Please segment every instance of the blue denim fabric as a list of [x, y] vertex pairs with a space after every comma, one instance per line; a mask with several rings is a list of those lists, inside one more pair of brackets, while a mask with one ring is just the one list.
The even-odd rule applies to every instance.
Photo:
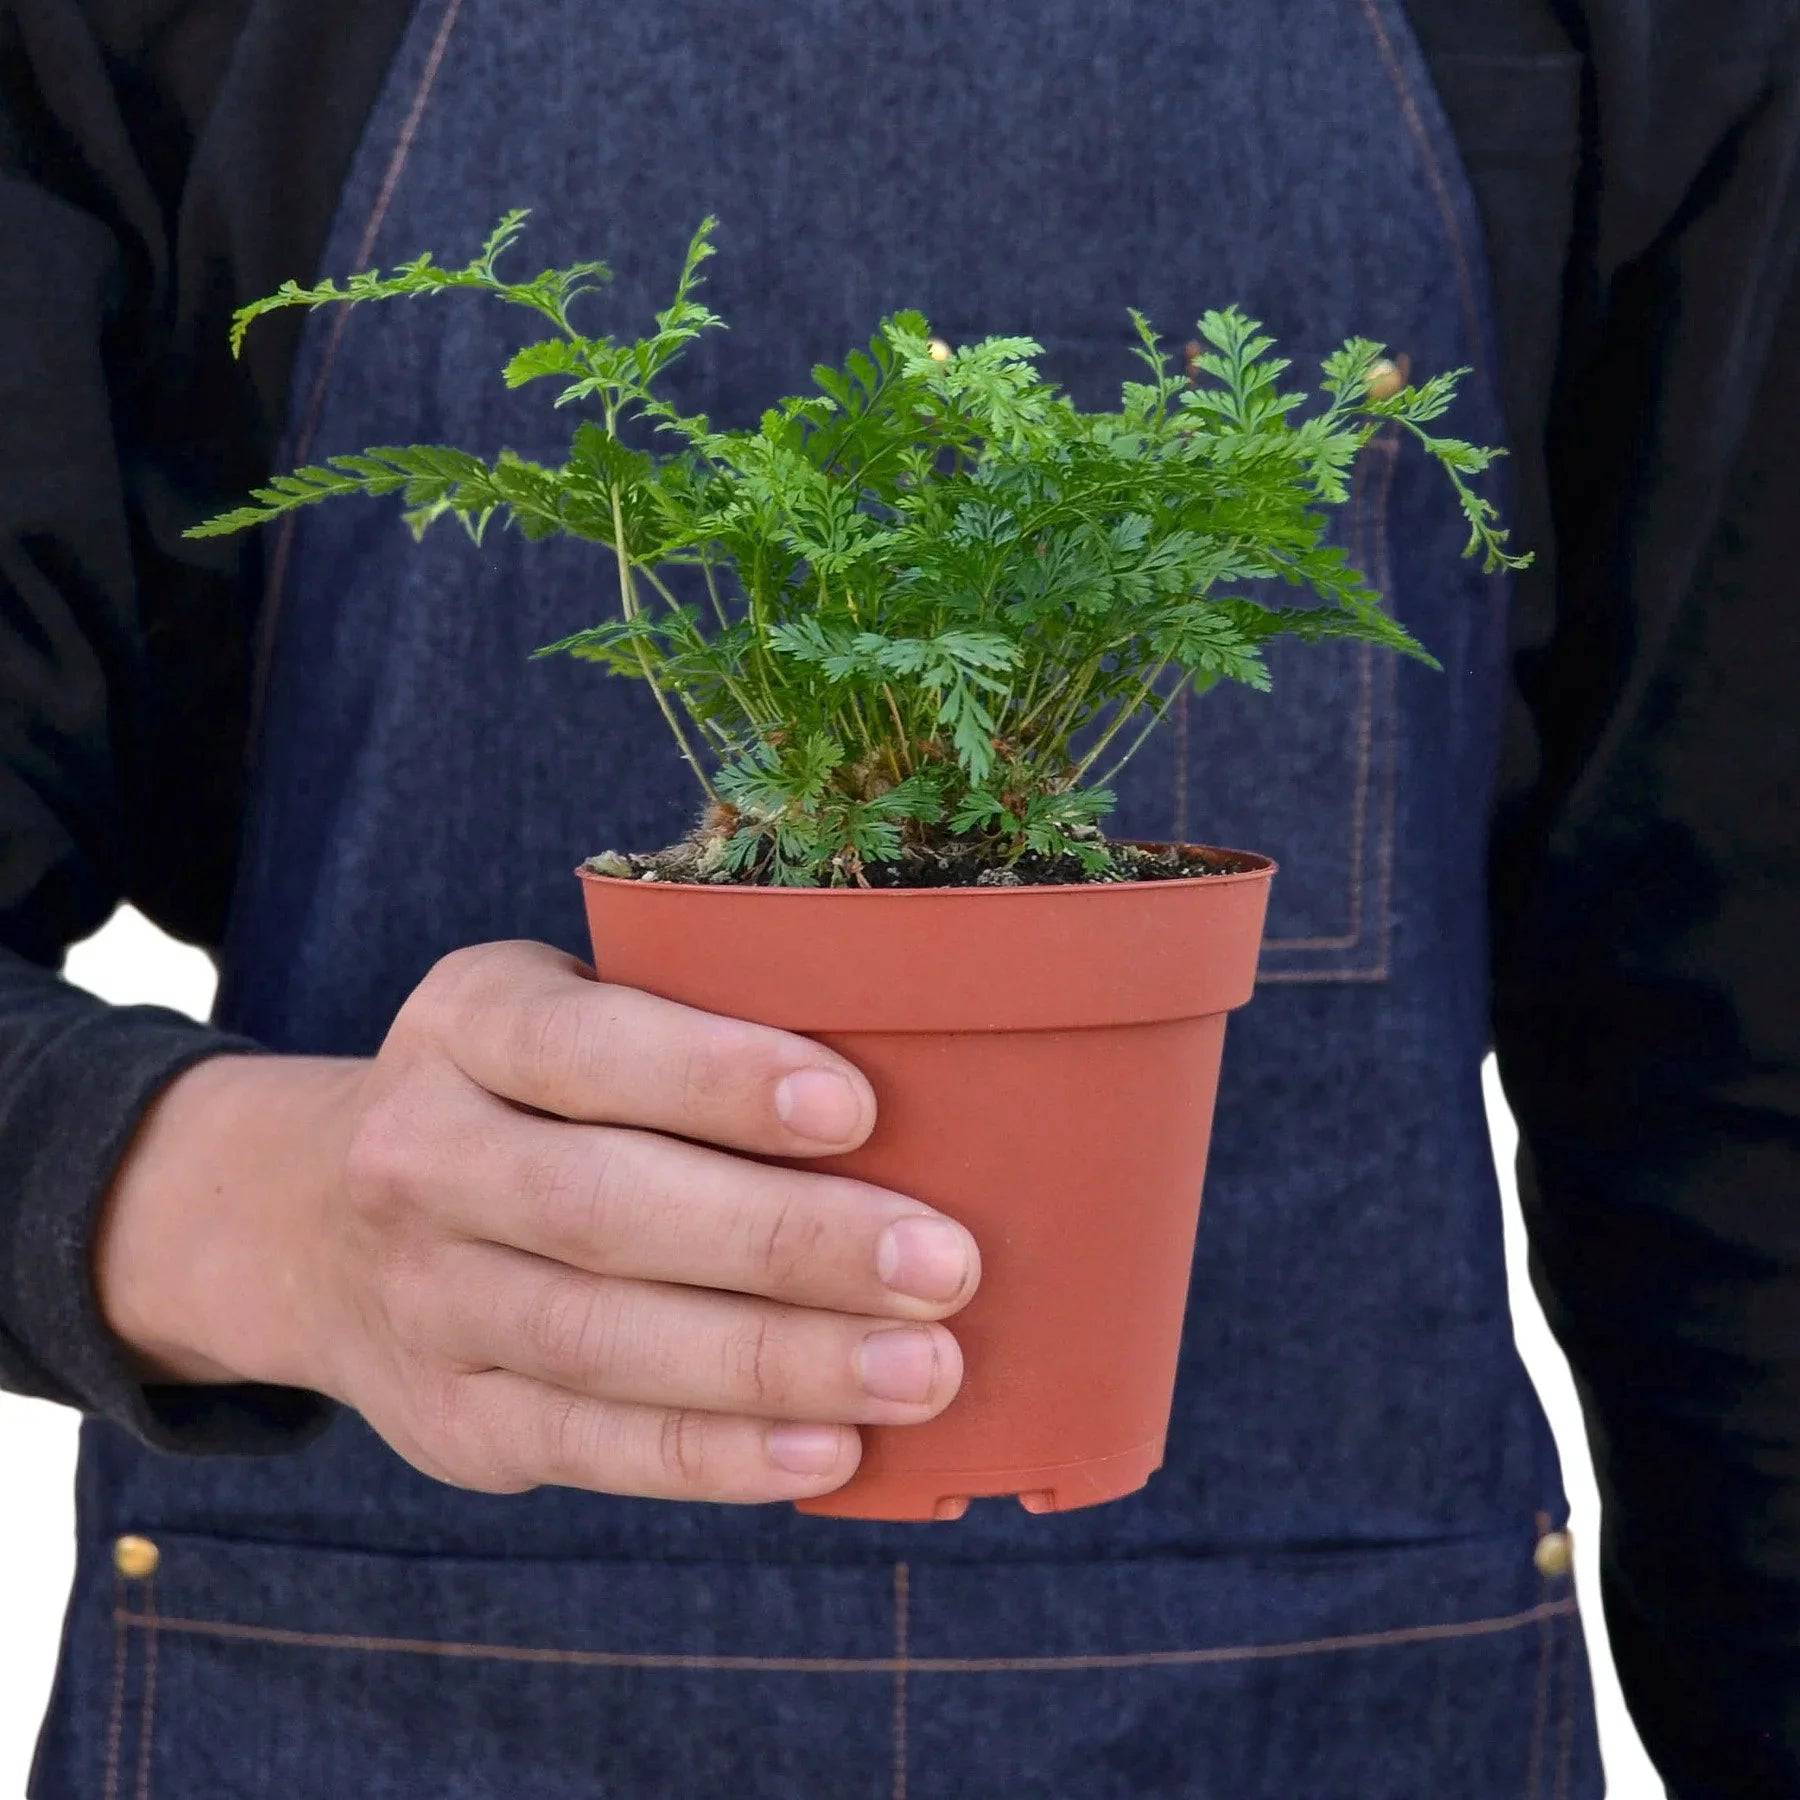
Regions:
[[[1221, 692], [1178, 710], [1124, 785], [1126, 830], [1261, 848], [1281, 859], [1258, 998], [1232, 1025], [1167, 1465], [1140, 1495], [1047, 1518], [980, 1501], [960, 1523], [904, 1527], [546, 1491], [509, 1499], [460, 1494], [415, 1474], [352, 1417], [295, 1457], [181, 1464], [92, 1425], [83, 1443], [81, 1569], [38, 1793], [158, 1796], [804, 1796], [1579, 1797], [1601, 1793], [1579, 1623], [1569, 1582], [1536, 1573], [1532, 1544], [1565, 1511], [1552, 1444], [1513, 1347], [1479, 1067], [1486, 1045], [1484, 861], [1506, 589], [1459, 559], [1461, 523], [1436, 471], [1385, 437], [1365, 452], [1342, 538], [1446, 667], [1443, 675], [1347, 646], [1277, 653], [1272, 697]], [[1394, 0], [1102, 1], [947, 10], [926, 0], [594, 8], [573, 0], [426, 0], [369, 127], [326, 257], [332, 271], [472, 245], [505, 206], [536, 208], [525, 264], [602, 251], [619, 272], [597, 309], [629, 330], [665, 300], [687, 233], [706, 210], [724, 220], [708, 297], [733, 323], [680, 367], [677, 400], [737, 423], [908, 303], [951, 338], [1030, 330], [1078, 397], [1102, 403], [1131, 372], [1126, 304], [1142, 305], [1179, 349], [1202, 307], [1237, 300], [1265, 318], [1302, 369], [1352, 331], [1384, 338], [1424, 370], [1475, 365], [1453, 422], [1469, 438], [1502, 439], [1477, 223], [1443, 121]], [[572, 862], [592, 849], [660, 845], [684, 828], [695, 799], [646, 692], [527, 652], [601, 614], [607, 585], [589, 550], [443, 532], [415, 549], [392, 517], [367, 507], [309, 511], [285, 543], [257, 785], [219, 1004], [222, 1021], [287, 1051], [368, 1051], [429, 963], [459, 943], [519, 934], [584, 947]], [[555, 455], [565, 423], [494, 377], [520, 326], [501, 308], [450, 300], [314, 318], [301, 362], [293, 455], [423, 439]], [[119, 1584], [106, 1545], [128, 1529], [163, 1546], [154, 1580]]]
[[[788, 1800], [998, 1799], [1121, 1800], [1180, 1795], [1227, 1800], [1466, 1800], [1470, 1796], [1596, 1796], [1579, 1620], [1521, 1575], [1529, 1539], [1507, 1537], [1211, 1557], [862, 1563], [403, 1555], [158, 1532], [164, 1564], [153, 1580], [119, 1585], [100, 1557], [84, 1562], [75, 1616], [92, 1649], [77, 1660], [46, 1746], [44, 1795], [280, 1796], [282, 1800], [624, 1800], [750, 1795]], [[107, 1615], [117, 1597], [127, 1620], [115, 1639]]]

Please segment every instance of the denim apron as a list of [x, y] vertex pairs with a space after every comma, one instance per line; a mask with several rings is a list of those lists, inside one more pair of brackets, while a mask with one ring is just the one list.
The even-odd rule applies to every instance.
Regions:
[[[1257, 998], [1232, 1026], [1166, 1468], [1123, 1502], [1050, 1517], [983, 1500], [956, 1524], [890, 1525], [552, 1491], [492, 1498], [435, 1485], [348, 1415], [296, 1455], [182, 1461], [91, 1423], [83, 1440], [80, 1569], [36, 1792], [101, 1800], [487, 1800], [948, 1800], [952, 1796], [1203, 1796], [1218, 1800], [1573, 1800], [1602, 1792], [1572, 1584], [1539, 1543], [1565, 1516], [1553, 1445], [1514, 1349], [1479, 1068], [1487, 1045], [1484, 856], [1505, 648], [1505, 587], [1457, 557], [1463, 531], [1447, 487], [1405, 442], [1371, 443], [1336, 529], [1445, 673], [1348, 645], [1277, 649], [1272, 696], [1223, 691], [1179, 707], [1124, 780], [1124, 830], [1262, 848], [1281, 860]], [[667, 296], [685, 236], [707, 210], [723, 220], [707, 298], [733, 325], [689, 354], [671, 387], [680, 405], [740, 424], [906, 304], [955, 342], [995, 329], [1033, 333], [1079, 400], [1106, 404], [1131, 370], [1126, 305], [1143, 306], [1179, 350], [1204, 306], [1236, 300], [1266, 320], [1303, 371], [1350, 332], [1382, 338], [1424, 372], [1474, 365], [1451, 423], [1476, 441], [1503, 438], [1477, 223], [1454, 148], [1397, 0], [1056, 0], [951, 9], [931, 0], [659, 0], [423, 0], [369, 123], [322, 266], [337, 274], [430, 249], [460, 260], [506, 206], [535, 208], [521, 269], [603, 253], [619, 274], [591, 315], [632, 333]], [[696, 797], [643, 688], [528, 651], [607, 612], [611, 579], [592, 549], [439, 531], [416, 549], [389, 510], [365, 505], [311, 509], [273, 545], [272, 634], [254, 796], [223, 972], [220, 1019], [285, 1052], [367, 1053], [429, 964], [458, 944], [523, 935], [584, 949], [573, 862], [603, 846], [656, 847], [686, 827]], [[289, 459], [416, 439], [556, 457], [570, 421], [495, 376], [530, 321], [487, 301], [450, 296], [311, 319], [298, 372]], [[120, 1533], [149, 1538], [158, 1558], [114, 1559]]]

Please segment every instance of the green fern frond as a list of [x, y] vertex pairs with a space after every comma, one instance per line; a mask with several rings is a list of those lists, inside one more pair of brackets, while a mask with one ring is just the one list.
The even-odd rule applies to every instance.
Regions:
[[[1115, 802], [1108, 783], [1183, 692], [1227, 681], [1267, 689], [1269, 642], [1359, 641], [1436, 666], [1326, 529], [1372, 436], [1400, 433], [1441, 470], [1469, 528], [1466, 552], [1490, 572], [1523, 567], [1479, 482], [1500, 452], [1441, 432], [1466, 369], [1377, 393], [1382, 345], [1352, 337], [1321, 363], [1318, 400], [1283, 385], [1291, 369], [1259, 322], [1234, 306], [1203, 313], [1192, 371], [1176, 372], [1148, 318], [1129, 312], [1136, 379], [1123, 380], [1117, 410], [1084, 412], [1042, 374], [1039, 342], [1013, 334], [945, 348], [918, 311], [895, 311], [840, 362], [815, 365], [810, 392], [774, 400], [754, 428], [725, 431], [671, 403], [658, 384], [689, 346], [724, 323], [699, 297], [717, 225], [706, 218], [686, 245], [670, 301], [635, 339], [578, 330], [569, 309], [610, 275], [597, 260], [508, 281], [498, 267], [522, 236], [526, 214], [507, 213], [467, 264], [446, 269], [426, 253], [392, 270], [282, 288], [235, 315], [232, 348], [265, 312], [469, 290], [524, 307], [552, 326], [504, 362], [508, 388], [552, 381], [556, 403], [582, 412], [561, 465], [432, 445], [375, 447], [282, 473], [188, 535], [223, 536], [340, 496], [394, 497], [415, 534], [451, 517], [478, 543], [496, 520], [530, 538], [575, 537], [604, 548], [618, 591], [613, 616], [541, 648], [647, 684], [722, 821], [704, 866], [716, 877], [792, 885], [851, 881], [921, 845], [975, 847], [998, 864], [1044, 856], [1103, 877], [1111, 859], [1099, 826]], [[1313, 605], [1268, 605], [1254, 596], [1271, 583], [1310, 594]]]

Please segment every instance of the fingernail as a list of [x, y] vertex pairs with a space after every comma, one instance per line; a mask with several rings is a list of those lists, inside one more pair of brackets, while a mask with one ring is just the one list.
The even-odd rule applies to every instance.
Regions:
[[771, 1427], [767, 1434], [767, 1453], [771, 1462], [788, 1472], [805, 1475], [827, 1473], [839, 1463], [842, 1451], [842, 1433], [836, 1428], [822, 1425], [784, 1424]]
[[862, 1115], [860, 1098], [849, 1080], [833, 1070], [807, 1069], [788, 1074], [779, 1084], [774, 1095], [777, 1116], [795, 1134], [821, 1143], [844, 1144], [854, 1135]]
[[971, 1265], [970, 1241], [964, 1229], [945, 1217], [917, 1215], [899, 1218], [882, 1233], [877, 1250], [877, 1270], [880, 1280], [891, 1290], [921, 1300], [940, 1302], [955, 1299], [967, 1283]]
[[938, 1359], [933, 1333], [919, 1327], [904, 1327], [873, 1332], [862, 1341], [856, 1356], [859, 1377], [866, 1391], [875, 1398], [918, 1403], [929, 1398], [935, 1381]]

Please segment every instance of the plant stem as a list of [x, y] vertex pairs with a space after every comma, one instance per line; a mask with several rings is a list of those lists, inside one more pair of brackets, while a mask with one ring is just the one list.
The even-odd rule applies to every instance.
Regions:
[[864, 746], [872, 758], [877, 754], [874, 738], [859, 706], [854, 692], [846, 695], [847, 707], [850, 718], [862, 740]]
[[899, 710], [891, 684], [883, 682], [882, 692], [886, 699], [896, 728], [896, 742], [894, 748], [894, 758], [897, 775], [901, 773], [900, 760], [904, 756], [906, 775], [917, 773], [917, 765], [912, 753], [911, 741]]
[[[733, 676], [724, 676], [724, 684], [752, 723], [760, 727], [764, 722], [747, 693]], [[647, 579], [673, 611], [680, 611], [680, 602], [654, 570], [642, 565], [634, 566]], [[729, 742], [728, 735], [721, 734], [721, 741]], [[696, 631], [696, 640], [705, 642]]]
[[1140, 684], [1136, 692], [1127, 703], [1122, 703], [1114, 719], [1075, 769], [1073, 780], [1079, 782], [1112, 740], [1137, 712], [1149, 695], [1155, 691], [1155, 685], [1169, 665], [1170, 658], [1165, 658]]
[[[1073, 730], [1078, 721], [1081, 707], [1099, 671], [1105, 652], [1099, 651], [1090, 656], [1082, 666], [1077, 681], [1073, 684], [1066, 704], [1056, 718], [1054, 725], [1049, 729], [1046, 748], [1055, 749], [1063, 743]], [[1053, 690], [1045, 699], [1052, 700], [1057, 697]]]
[[[1179, 683], [1155, 710], [1147, 723], [1113, 765], [1092, 783], [1094, 787], [1106, 789], [1128, 763], [1151, 733], [1159, 726], [1182, 691], [1182, 687]], [[1071, 779], [1078, 782], [1082, 776], [1079, 768]]]
[[[900, 739], [899, 744], [890, 748], [889, 762], [897, 780], [904, 778], [904, 773], [912, 773], [912, 761], [905, 731], [891, 684], [883, 682], [881, 690], [886, 699]], [[863, 622], [853, 594], [847, 587], [844, 597], [852, 621], [860, 628]], [[876, 748], [868, 728], [863, 727], [865, 741], [873, 754]], [[825, 596], [825, 583], [820, 579], [821, 607]], [[903, 773], [900, 760], [903, 751], [906, 755], [907, 767]]]
[[[677, 742], [681, 754], [692, 770], [709, 800], [716, 805], [722, 804], [721, 797], [700, 764], [665, 692], [656, 678], [642, 643], [636, 647], [642, 673]], [[614, 528], [614, 546], [618, 566], [622, 609], [628, 622], [641, 615], [632, 578], [632, 563], [626, 547], [621, 490], [616, 482], [609, 485]], [[609, 434], [616, 436], [614, 414], [609, 410], [606, 423]]]
[[1019, 726], [1008, 729], [1007, 716], [1013, 710], [1014, 700], [1010, 693], [998, 717], [998, 727], [1003, 735], [1017, 735], [1031, 719], [1031, 707], [1046, 660], [1040, 659], [1035, 661], [1024, 693], [1017, 702], [1023, 713]]
[[1060, 686], [1052, 683], [1026, 714], [1013, 728], [1013, 735], [1022, 735], [1041, 713], [1056, 703], [1059, 697], [1067, 694], [1069, 685], [1079, 680], [1084, 686], [1091, 678], [1085, 661], [1072, 672], [1067, 683]]
[[702, 554], [700, 561], [710, 600], [721, 627], [726, 630], [730, 630], [730, 620], [723, 606], [714, 576], [710, 559]]

